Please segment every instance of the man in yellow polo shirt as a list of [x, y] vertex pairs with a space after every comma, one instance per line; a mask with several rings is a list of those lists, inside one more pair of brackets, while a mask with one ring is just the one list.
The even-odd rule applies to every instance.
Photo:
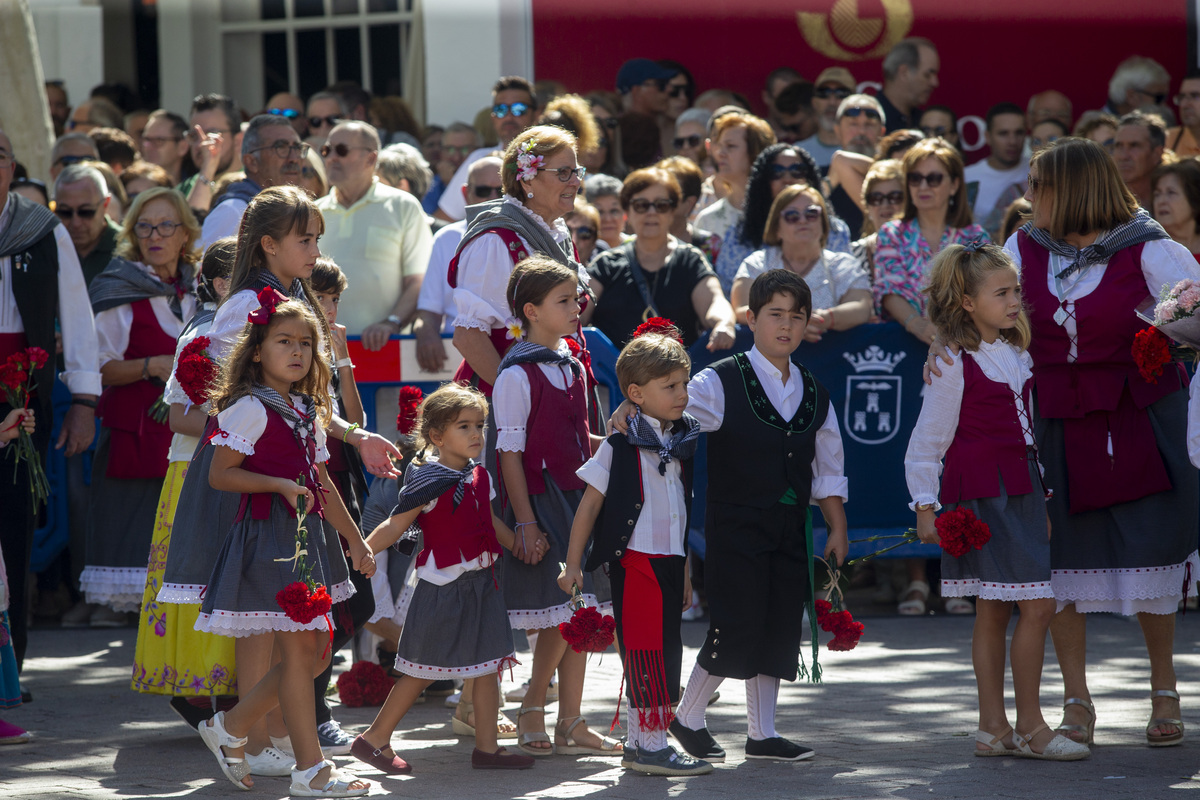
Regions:
[[421, 282], [429, 260], [433, 236], [419, 202], [411, 194], [379, 183], [374, 174], [381, 143], [375, 128], [365, 122], [349, 121], [340, 123], [332, 129], [322, 151], [331, 191], [317, 202], [326, 222], [320, 245], [321, 252], [334, 260], [346, 275], [349, 286], [340, 299], [338, 319], [350, 335], [361, 334], [364, 346], [373, 351], [382, 348], [389, 336], [399, 332], [415, 314]]

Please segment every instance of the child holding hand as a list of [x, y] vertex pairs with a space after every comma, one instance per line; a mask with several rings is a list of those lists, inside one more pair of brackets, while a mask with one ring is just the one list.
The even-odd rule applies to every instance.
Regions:
[[[1023, 309], [1019, 270], [1003, 248], [989, 244], [949, 245], [935, 259], [930, 269], [928, 313], [941, 341], [962, 348], [961, 357], [944, 367], [928, 388], [905, 456], [905, 471], [921, 541], [937, 543], [936, 511], [966, 507], [989, 527], [992, 539], [958, 558], [942, 553], [942, 596], [978, 596], [972, 650], [979, 700], [979, 729], [976, 734], [975, 756], [1013, 756], [1060, 761], [1084, 759], [1091, 755], [1087, 746], [1052, 731], [1041, 716], [1039, 692], [1046, 634], [1056, 606], [1052, 590], [1046, 497], [1037, 456], [1031, 416], [1032, 360], [1026, 350], [1030, 340], [1030, 325]], [[1014, 602], [1021, 609], [1010, 649], [1017, 717], [1015, 728], [1008, 725], [1003, 696], [1006, 636]]]

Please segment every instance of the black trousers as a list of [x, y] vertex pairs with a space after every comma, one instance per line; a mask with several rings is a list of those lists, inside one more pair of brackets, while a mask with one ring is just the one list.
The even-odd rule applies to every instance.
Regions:
[[[638, 587], [646, 582], [640, 574], [632, 582], [622, 561], [609, 562], [609, 570], [617, 635], [616, 640], [625, 672], [626, 696], [631, 708], [651, 708], [660, 704], [664, 690], [672, 705], [679, 700], [682, 659], [682, 604], [686, 559], [678, 556], [649, 557], [647, 563], [657, 584], [659, 598], [651, 599], [654, 593]], [[656, 686], [658, 677], [649, 664], [633, 664], [628, 649], [638, 641], [630, 626], [639, 627], [640, 618], [661, 616], [661, 637], [662, 659], [665, 687]]]
[[801, 638], [803, 606], [810, 593], [808, 574], [810, 558], [805, 532], [809, 511], [807, 506], [776, 504], [767, 510], [709, 501], [706, 519], [705, 585], [711, 622], [706, 641], [696, 662], [713, 675], [744, 680], [761, 674], [791, 681], [796, 679]]

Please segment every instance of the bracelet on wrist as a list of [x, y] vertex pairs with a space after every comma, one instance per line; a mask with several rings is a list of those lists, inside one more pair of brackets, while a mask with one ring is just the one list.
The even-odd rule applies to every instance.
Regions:
[[71, 401], [71, 405], [80, 405], [95, 409], [98, 407], [98, 402], [95, 400], [83, 398], [73, 398]]
[[348, 367], [352, 369], [355, 367], [350, 357], [346, 357], [337, 360], [334, 364], [335, 368], [339, 369], [344, 367]]
[[[350, 423], [348, 426], [343, 436], [343, 442], [346, 444], [351, 444], [350, 437], [351, 433], [357, 429], [361, 429], [361, 425], [357, 423]], [[363, 431], [365, 437], [366, 433], [367, 432]]]
[[537, 525], [536, 521], [532, 521], [530, 522], [522, 522], [524, 523], [519, 522], [514, 524], [514, 527], [519, 528], [526, 526], [533, 525]]
[[916, 317], [920, 316], [920, 312], [914, 310], [904, 321], [901, 326], [906, 330], [908, 330], [909, 324]]
[[143, 380], [149, 380], [150, 376], [149, 369], [150, 357], [147, 356], [143, 359], [142, 376], [141, 376]]
[[936, 510], [935, 509], [936, 504], [932, 503], [921, 503], [914, 506], [915, 510], [919, 512]]

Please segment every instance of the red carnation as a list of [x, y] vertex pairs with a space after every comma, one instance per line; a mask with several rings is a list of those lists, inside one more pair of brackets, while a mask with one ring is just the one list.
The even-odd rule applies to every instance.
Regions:
[[48, 355], [46, 351], [37, 347], [31, 347], [26, 350], [32, 370], [41, 369], [46, 363], [48, 359]]
[[972, 549], [980, 550], [991, 538], [990, 528], [968, 508], [960, 507], [939, 516], [935, 523], [939, 536], [939, 543], [944, 551], [955, 558], [960, 558]]
[[635, 331], [633, 338], [637, 338], [645, 334], [657, 334], [664, 335], [677, 340], [682, 344], [683, 340], [681, 331], [671, 320], [661, 317], [651, 317], [639, 326]]
[[337, 688], [342, 704], [348, 707], [373, 706], [382, 705], [390, 692], [394, 682], [380, 665], [369, 661], [358, 661], [347, 671], [338, 676]]
[[308, 585], [299, 580], [290, 584], [276, 594], [276, 600], [280, 607], [291, 620], [303, 624], [308, 624], [313, 620], [328, 613], [331, 607], [331, 599], [326, 589], [323, 585], [318, 586], [315, 591], [310, 589]]
[[601, 652], [606, 649], [613, 643], [615, 636], [615, 620], [611, 617], [602, 615], [595, 607], [587, 606], [575, 610], [570, 621], [559, 625], [559, 629], [564, 640], [577, 652]]
[[1143, 379], [1151, 383], [1157, 383], [1158, 376], [1162, 374], [1163, 368], [1171, 360], [1170, 347], [1170, 339], [1166, 336], [1156, 327], [1151, 327], [1137, 332], [1132, 348], [1132, 355]]
[[403, 435], [410, 434], [417, 420], [419, 407], [424, 397], [423, 392], [420, 388], [413, 386], [402, 386], [399, 395], [399, 412], [396, 421], [398, 432]]
[[[22, 389], [27, 380], [27, 373], [22, 370], [19, 366], [11, 360], [0, 366], [0, 383], [7, 389], [12, 392], [16, 392]], [[14, 402], [9, 404], [17, 405]]]

